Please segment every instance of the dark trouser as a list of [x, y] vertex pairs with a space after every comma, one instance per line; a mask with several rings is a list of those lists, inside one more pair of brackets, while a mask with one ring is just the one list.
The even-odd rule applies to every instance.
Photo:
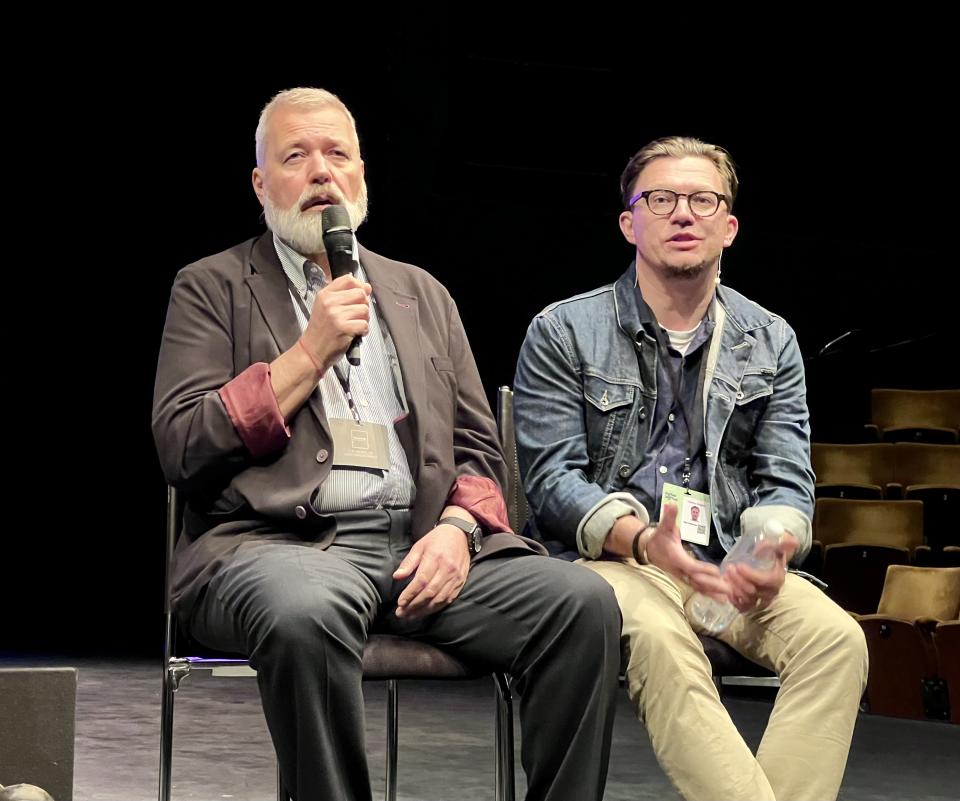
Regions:
[[361, 686], [363, 645], [375, 620], [379, 628], [435, 643], [459, 657], [510, 673], [521, 699], [522, 761], [528, 780], [528, 799], [584, 801], [602, 798], [607, 769], [619, 664], [620, 613], [609, 584], [578, 565], [534, 555], [505, 555], [474, 563], [457, 601], [436, 614], [418, 621], [400, 621], [393, 613], [396, 599], [407, 582], [393, 582], [392, 574], [410, 547], [409, 513], [379, 510], [338, 515], [338, 535], [326, 551], [299, 544], [246, 544], [211, 581], [189, 620], [190, 635], [213, 648], [247, 653], [258, 674], [261, 697], [285, 783], [296, 801], [316, 799], [368, 800], [371, 796], [365, 755], [363, 701]]

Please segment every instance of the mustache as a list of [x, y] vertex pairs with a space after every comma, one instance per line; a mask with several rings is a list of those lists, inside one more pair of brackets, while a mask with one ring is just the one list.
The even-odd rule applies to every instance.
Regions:
[[305, 205], [315, 200], [320, 200], [335, 204], [344, 204], [344, 199], [340, 191], [332, 186], [327, 188], [317, 189], [309, 188], [303, 192], [298, 200], [298, 208], [303, 209]]

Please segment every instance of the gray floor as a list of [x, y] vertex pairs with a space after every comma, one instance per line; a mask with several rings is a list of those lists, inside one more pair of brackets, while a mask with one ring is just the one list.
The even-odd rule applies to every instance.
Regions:
[[[74, 799], [78, 801], [144, 801], [157, 798], [160, 666], [143, 662], [57, 660], [79, 667]], [[275, 765], [253, 679], [213, 677], [198, 671], [177, 692], [174, 749], [174, 796], [175, 801], [224, 799], [270, 801], [275, 798]], [[405, 801], [464, 801], [493, 798], [493, 687], [486, 682], [405, 682], [400, 688], [399, 798]], [[912, 799], [943, 801], [960, 799], [960, 726], [861, 715], [841, 795], [843, 801], [878, 801]], [[633, 715], [625, 693], [621, 694], [606, 796], [611, 801], [646, 799], [678, 799], [654, 760], [646, 734]], [[385, 690], [382, 684], [366, 684], [368, 753], [374, 798], [383, 798]], [[749, 744], [756, 747], [771, 707], [769, 692], [735, 690], [727, 693], [726, 704]], [[518, 752], [518, 799], [522, 798], [524, 787]]]

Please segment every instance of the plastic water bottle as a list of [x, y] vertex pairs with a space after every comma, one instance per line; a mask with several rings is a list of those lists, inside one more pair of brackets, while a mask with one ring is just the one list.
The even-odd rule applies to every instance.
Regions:
[[[785, 533], [783, 525], [777, 520], [769, 519], [758, 533], [752, 537], [742, 536], [734, 545], [724, 558], [720, 566], [722, 574], [727, 565], [736, 563], [744, 564], [759, 570], [769, 569], [776, 564], [777, 550]], [[739, 613], [736, 607], [728, 601], [720, 602], [707, 595], [697, 592], [687, 600], [686, 609], [688, 617], [694, 620], [709, 634], [716, 634], [726, 629]]]

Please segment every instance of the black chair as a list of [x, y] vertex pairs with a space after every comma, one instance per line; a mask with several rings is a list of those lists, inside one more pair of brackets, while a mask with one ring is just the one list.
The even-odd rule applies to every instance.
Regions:
[[[508, 471], [508, 483], [505, 489], [505, 495], [511, 526], [516, 533], [522, 534], [529, 517], [529, 507], [523, 490], [518, 461], [513, 414], [513, 390], [507, 386], [500, 386], [497, 399], [497, 418], [500, 441]], [[775, 687], [779, 686], [779, 678], [770, 671], [746, 658], [726, 643], [701, 633], [699, 637], [711, 666], [714, 683], [720, 691], [723, 684], [749, 684]]]
[[[397, 791], [398, 718], [398, 679], [454, 680], [477, 679], [490, 673], [459, 660], [437, 647], [400, 636], [372, 633], [365, 647], [363, 657], [363, 680], [385, 681], [387, 685], [387, 729], [385, 783], [386, 801], [396, 801]], [[174, 698], [181, 682], [194, 670], [209, 670], [215, 675], [246, 676], [256, 675], [245, 657], [230, 655], [181, 655], [178, 647], [186, 638], [180, 634], [170, 598], [170, 573], [175, 545], [181, 529], [182, 509], [178, 492], [170, 486], [167, 505], [164, 668], [162, 695], [160, 747], [159, 801], [171, 801]], [[506, 674], [496, 672], [492, 674], [496, 688], [495, 755], [495, 800], [500, 801], [515, 801], [512, 697]], [[289, 801], [289, 795], [277, 770], [277, 801]]]

